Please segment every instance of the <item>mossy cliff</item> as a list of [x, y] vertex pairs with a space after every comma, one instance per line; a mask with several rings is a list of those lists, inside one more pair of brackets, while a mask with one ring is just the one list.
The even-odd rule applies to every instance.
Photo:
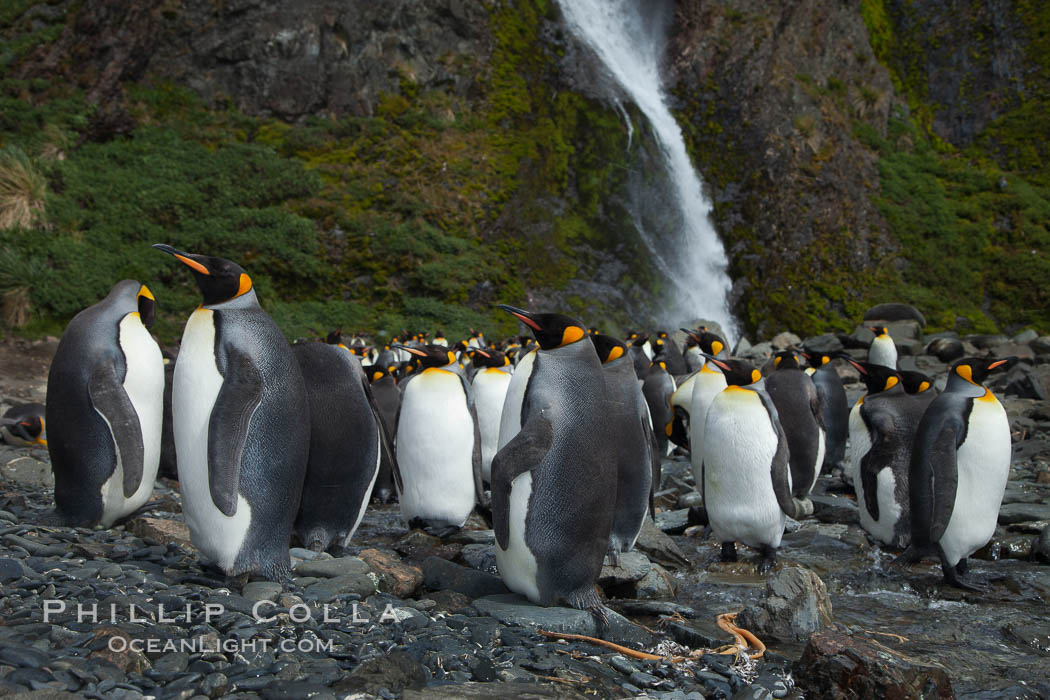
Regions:
[[[592, 57], [565, 33], [554, 0], [354, 0], [346, 3], [194, 0], [127, 3], [110, 0], [17, 0], [0, 11], [0, 148], [24, 152], [47, 180], [46, 206], [31, 230], [0, 229], [0, 293], [29, 307], [29, 332], [53, 331], [120, 277], [135, 276], [158, 288], [162, 340], [171, 341], [196, 296], [189, 275], [146, 246], [153, 241], [235, 257], [252, 272], [266, 306], [290, 336], [321, 334], [335, 326], [389, 332], [440, 327], [455, 336], [474, 326], [499, 335], [516, 327], [491, 305], [499, 301], [571, 311], [612, 331], [647, 321], [662, 288], [630, 220], [628, 185], [660, 168], [658, 150], [637, 112], [628, 106], [635, 133], [631, 141]], [[946, 23], [959, 4], [864, 0], [860, 5], [820, 0], [677, 1], [668, 61], [680, 124], [715, 202], [715, 221], [730, 253], [734, 309], [748, 331], [764, 334], [787, 328], [803, 333], [850, 327], [867, 304], [891, 299], [918, 303], [938, 327], [1012, 328], [1026, 323], [1050, 328], [1045, 296], [1047, 181], [1045, 158], [1048, 12], [1035, 2], [1016, 2], [994, 17], [977, 1], [962, 4], [976, 28], [954, 33]], [[943, 91], [944, 66], [952, 67], [956, 92]]]

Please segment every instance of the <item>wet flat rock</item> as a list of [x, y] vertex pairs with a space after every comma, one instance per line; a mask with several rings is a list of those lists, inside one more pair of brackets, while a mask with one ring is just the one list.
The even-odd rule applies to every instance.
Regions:
[[614, 611], [608, 611], [608, 629], [600, 630], [594, 616], [586, 611], [560, 607], [543, 607], [535, 605], [524, 598], [513, 594], [491, 595], [477, 600], [472, 605], [478, 612], [495, 618], [504, 624], [539, 628], [548, 631], [597, 636], [619, 643], [631, 643], [648, 647], [654, 642], [651, 634]]
[[943, 669], [926, 665], [919, 660], [868, 639], [848, 635], [837, 630], [824, 630], [811, 636], [795, 669], [795, 675], [801, 686], [815, 697], [954, 698], [951, 681]]

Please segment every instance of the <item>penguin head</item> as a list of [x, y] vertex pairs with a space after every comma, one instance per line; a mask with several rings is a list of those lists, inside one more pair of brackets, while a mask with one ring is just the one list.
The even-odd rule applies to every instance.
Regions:
[[536, 313], [527, 311], [501, 303], [498, 307], [510, 313], [531, 329], [533, 334], [541, 349], [548, 350], [569, 345], [578, 341], [587, 336], [582, 324], [574, 318], [562, 314], [550, 313]]
[[611, 362], [627, 354], [627, 347], [625, 343], [611, 336], [600, 334], [593, 334], [590, 337], [598, 356], [599, 360], [604, 364]]
[[341, 328], [337, 328], [329, 333], [326, 337], [325, 342], [329, 344], [337, 345], [342, 344]]
[[590, 326], [592, 327], [587, 328], [587, 334], [592, 336], [600, 334], [600, 332], [598, 328], [594, 326]]
[[833, 360], [833, 356], [827, 353], [812, 353], [802, 352], [801, 354], [805, 357], [809, 365], [814, 369], [818, 369], [827, 364]]
[[700, 349], [702, 354], [718, 356], [722, 354], [726, 349], [726, 343], [724, 339], [717, 334], [707, 331], [704, 326], [695, 330], [684, 328], [679, 329], [687, 334], [697, 345]]
[[381, 379], [386, 376], [392, 376], [391, 372], [385, 367], [373, 364], [372, 366], [368, 368], [368, 375], [370, 383], [373, 383]]
[[874, 394], [889, 390], [901, 383], [901, 376], [899, 371], [879, 364], [857, 361], [847, 354], [843, 353], [838, 355], [858, 370], [869, 394]]
[[756, 383], [762, 379], [761, 372], [750, 362], [740, 359], [721, 360], [707, 353], [701, 353], [717, 366], [725, 376], [727, 385], [734, 386], [745, 386]]
[[918, 371], [900, 370], [901, 381], [907, 394], [918, 394], [923, 393], [931, 389], [933, 385], [933, 379], [926, 374]]
[[146, 285], [142, 284], [137, 293], [137, 302], [140, 319], [144, 326], [148, 329], [152, 328], [156, 315], [156, 305], [154, 296]]
[[483, 368], [497, 368], [504, 367], [510, 364], [510, 360], [503, 352], [494, 350], [490, 348], [474, 348], [470, 354], [471, 360], [476, 367]]
[[242, 267], [231, 261], [217, 257], [193, 254], [180, 251], [166, 244], [153, 244], [154, 248], [171, 255], [192, 269], [203, 298], [203, 305], [210, 305], [227, 301], [247, 293], [252, 289], [252, 281]]
[[866, 328], [874, 333], [878, 337], [888, 335], [888, 329], [884, 326], [867, 326]]
[[444, 367], [456, 363], [457, 359], [454, 353], [448, 347], [434, 344], [429, 344], [416, 347], [398, 345], [393, 347], [403, 349], [419, 358], [420, 366], [425, 369], [430, 368]]
[[795, 369], [800, 369], [800, 367], [797, 356], [794, 350], [788, 349], [773, 354], [774, 370]]
[[972, 384], [981, 385], [992, 371], [1007, 369], [1018, 361], [1017, 357], [1012, 356], [1005, 358], [964, 358], [957, 361], [951, 366], [950, 375], [958, 376]]
[[5, 427], [15, 436], [23, 440], [27, 443], [46, 446], [48, 442], [43, 438], [45, 421], [41, 416], [30, 416], [20, 420], [18, 419], [0, 418], [0, 425]]
[[632, 347], [642, 348], [648, 341], [649, 337], [648, 333], [644, 333], [638, 334], [636, 333], [634, 338], [632, 339], [631, 344]]

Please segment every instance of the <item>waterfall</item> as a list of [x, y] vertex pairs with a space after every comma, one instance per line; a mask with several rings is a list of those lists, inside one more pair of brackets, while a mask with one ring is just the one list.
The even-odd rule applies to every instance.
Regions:
[[[659, 4], [647, 0], [558, 0], [569, 30], [595, 53], [609, 74], [649, 121], [663, 157], [671, 192], [673, 230], [652, 231], [640, 215], [632, 217], [640, 236], [653, 258], [657, 270], [666, 277], [672, 289], [658, 318], [666, 324], [682, 324], [699, 317], [718, 322], [727, 335], [735, 335], [736, 325], [728, 308], [727, 295], [731, 285], [726, 270], [728, 263], [724, 248], [710, 220], [711, 204], [703, 195], [702, 184], [690, 160], [680, 128], [670, 111], [664, 91], [660, 67], [665, 38], [665, 28], [651, 11]], [[617, 96], [610, 96], [614, 103], [619, 105]], [[643, 5], [651, 12], [643, 16]]]

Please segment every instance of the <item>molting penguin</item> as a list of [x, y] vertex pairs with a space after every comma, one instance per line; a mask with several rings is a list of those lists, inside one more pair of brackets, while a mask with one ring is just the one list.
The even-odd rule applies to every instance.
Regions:
[[49, 451], [55, 479], [56, 510], [68, 524], [88, 527], [100, 524], [107, 527], [141, 507], [151, 496], [159, 464], [163, 415], [164, 370], [160, 349], [148, 330], [155, 316], [155, 301], [148, 287], [130, 279], [117, 282], [105, 299], [75, 315], [64, 332], [49, 371], [45, 412]]
[[305, 386], [299, 366], [282, 332], [260, 305], [250, 277], [239, 265], [223, 258], [187, 253], [158, 243], [154, 247], [173, 256], [192, 270], [204, 301], [188, 318], [176, 364], [172, 400], [174, 434], [183, 506], [192, 541], [206, 559], [231, 576], [255, 572], [277, 582], [288, 577], [290, 566], [288, 547], [293, 524], [298, 509], [310, 443], [310, 415]]
[[613, 450], [616, 439], [607, 425], [608, 400], [600, 361], [580, 322], [561, 314], [535, 313], [500, 305], [532, 329], [541, 347], [535, 354], [520, 411], [521, 429], [497, 454], [492, 465], [492, 511], [497, 565], [507, 587], [542, 605], [554, 605], [564, 601], [573, 607], [590, 610], [601, 620], [606, 616], [594, 589], [608, 547], [616, 506], [617, 461]]
[[[400, 404], [400, 390], [392, 373], [396, 368], [375, 364], [365, 371], [369, 378], [372, 394], [388, 444], [392, 446], [394, 439], [394, 429]], [[392, 502], [396, 496], [394, 480], [394, 471], [396, 467], [396, 460], [392, 450], [388, 451], [384, 450], [378, 475], [373, 489], [372, 498], [384, 504]], [[386, 359], [393, 360], [392, 353]]]
[[609, 544], [609, 553], [614, 563], [618, 563], [619, 554], [632, 549], [644, 522], [647, 508], [652, 509], [653, 489], [660, 479], [660, 456], [646, 399], [638, 384], [626, 345], [617, 339], [607, 335], [593, 334], [591, 338], [600, 361], [608, 395], [607, 414], [608, 426], [615, 441], [614, 452], [617, 465], [615, 514]]
[[481, 472], [483, 483], [491, 482], [491, 462], [498, 450], [501, 421], [504, 404], [512, 378], [513, 369], [508, 358], [502, 352], [477, 348], [473, 351], [473, 364], [477, 369], [471, 384], [473, 392], [481, 439]]
[[304, 547], [317, 551], [341, 551], [347, 544], [360, 523], [379, 471], [385, 437], [360, 360], [338, 345], [311, 342], [293, 345], [292, 349], [301, 370], [309, 401], [310, 429], [310, 450], [294, 532]]
[[861, 377], [868, 389], [868, 394], [860, 399], [850, 417], [850, 442], [848, 468], [853, 478], [862, 527], [878, 541], [899, 548], [906, 547], [911, 537], [908, 496], [908, 477], [913, 439], [925, 405], [906, 393], [897, 371], [878, 364], [861, 363], [851, 359], [850, 363], [861, 373]]
[[751, 364], [742, 360], [719, 360], [708, 356], [722, 371], [728, 386], [714, 398], [707, 414], [704, 442], [703, 490], [710, 525], [717, 540], [722, 543], [722, 561], [736, 561], [736, 541], [760, 549], [763, 555], [758, 571], [764, 573], [773, 567], [788, 515], [795, 518], [799, 503], [792, 498], [792, 477], [789, 467], [787, 439], [778, 417], [778, 410], [762, 385], [767, 382]]
[[765, 381], [766, 390], [776, 406], [789, 445], [793, 490], [793, 496], [806, 500], [820, 474], [825, 452], [825, 431], [819, 396], [812, 379], [801, 370], [794, 351], [786, 350], [774, 354], [774, 370]]
[[868, 363], [882, 365], [893, 369], [897, 369], [897, 362], [898, 354], [895, 344], [886, 327], [880, 326], [868, 327], [876, 336], [869, 349], [868, 358]]
[[46, 434], [45, 405], [36, 403], [28, 403], [11, 406], [0, 419], [0, 439], [10, 445], [27, 447], [42, 446], [47, 446]]
[[402, 517], [408, 526], [462, 527], [481, 495], [481, 441], [472, 393], [453, 352], [444, 346], [426, 345], [420, 348], [405, 348], [419, 358], [421, 369], [402, 382], [402, 397], [395, 433], [397, 463], [403, 489], [399, 495]]
[[848, 433], [849, 408], [842, 381], [834, 367], [833, 356], [826, 353], [803, 353], [811, 365], [812, 372], [807, 371], [815, 386], [821, 403], [821, 408], [826, 438], [826, 446], [823, 467], [825, 472], [834, 467], [841, 467], [845, 458], [846, 440]]
[[967, 570], [967, 558], [990, 540], [994, 533], [1008, 476], [1011, 457], [1011, 434], [1006, 412], [993, 393], [981, 384], [991, 371], [1008, 368], [1017, 359], [1012, 357], [1001, 359], [963, 358], [952, 366], [945, 389], [928, 406], [916, 431], [909, 474], [912, 533], [911, 544], [899, 559], [904, 562], [914, 561], [935, 551], [940, 559], [945, 580], [956, 587], [973, 588], [980, 587], [964, 578]]

